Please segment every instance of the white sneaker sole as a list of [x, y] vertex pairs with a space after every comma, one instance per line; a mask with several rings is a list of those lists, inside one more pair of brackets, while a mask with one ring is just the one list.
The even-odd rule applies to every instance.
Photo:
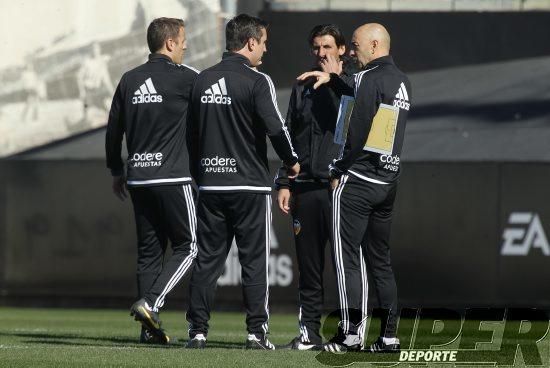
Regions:
[[316, 346], [314, 345], [308, 345], [300, 343], [301, 344], [298, 344], [297, 350], [304, 351], [310, 350], [314, 347]]

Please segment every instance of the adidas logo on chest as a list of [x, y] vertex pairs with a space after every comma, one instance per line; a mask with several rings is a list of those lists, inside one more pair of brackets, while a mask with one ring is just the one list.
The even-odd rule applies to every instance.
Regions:
[[227, 90], [225, 80], [224, 78], [221, 78], [209, 88], [207, 89], [201, 97], [201, 103], [210, 104], [216, 104], [231, 105], [231, 98], [227, 94]]
[[139, 89], [135, 91], [134, 96], [132, 99], [132, 104], [142, 104], [155, 103], [159, 103], [163, 102], [163, 96], [159, 94], [154, 86], [151, 78], [148, 78], [139, 88]]
[[398, 92], [395, 96], [394, 103], [393, 101], [393, 106], [403, 109], [408, 110], [410, 109], [410, 103], [408, 94], [405, 86], [403, 82], [400, 85]]

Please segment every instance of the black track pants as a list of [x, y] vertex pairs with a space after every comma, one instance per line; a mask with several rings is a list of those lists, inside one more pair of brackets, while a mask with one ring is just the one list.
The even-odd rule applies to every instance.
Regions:
[[270, 240], [271, 212], [271, 195], [263, 193], [235, 192], [229, 193], [209, 193], [204, 191], [200, 193], [198, 204], [198, 226], [199, 252], [191, 279], [190, 290], [190, 304], [186, 319], [190, 322], [189, 333], [191, 338], [200, 333], [207, 335], [212, 305], [218, 279], [223, 272], [226, 259], [234, 236], [237, 245], [242, 271], [242, 283], [247, 329], [249, 333], [262, 336], [268, 333], [269, 307], [268, 309], [269, 292], [268, 271]]
[[299, 273], [299, 322], [301, 341], [319, 345], [322, 341], [319, 331], [324, 299], [323, 278], [323, 273], [325, 262], [325, 250], [327, 241], [331, 239], [331, 220], [330, 205], [331, 201], [328, 183], [296, 183], [293, 187], [291, 203], [295, 242]]
[[374, 290], [380, 306], [388, 317], [382, 319], [382, 329], [381, 336], [395, 337], [397, 320], [397, 290], [391, 263], [389, 239], [392, 219], [393, 204], [395, 199], [397, 184], [386, 185], [368, 182], [351, 175], [343, 175], [338, 186], [333, 193], [333, 237], [335, 261], [342, 322], [341, 326], [345, 334], [358, 334], [363, 340], [366, 323], [368, 290], [367, 271], [370, 276], [370, 283]]
[[[138, 242], [138, 260], [137, 269], [138, 291], [140, 298], [145, 298], [151, 307], [156, 311], [164, 305], [165, 297], [182, 278], [191, 267], [197, 253], [196, 228], [197, 227], [194, 202], [192, 189], [190, 184], [147, 187], [130, 187], [129, 191], [133, 202]], [[163, 264], [168, 239], [172, 248], [172, 256]]]

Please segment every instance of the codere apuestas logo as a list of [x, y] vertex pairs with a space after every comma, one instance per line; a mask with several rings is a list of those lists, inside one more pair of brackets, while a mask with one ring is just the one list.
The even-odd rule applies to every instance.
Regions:
[[224, 78], [221, 78], [203, 93], [205, 93], [201, 98], [201, 103], [211, 103], [227, 105], [231, 105], [231, 97], [227, 97], [227, 90], [225, 80]]
[[132, 99], [132, 104], [161, 103], [163, 99], [162, 95], [158, 94], [152, 82], [151, 78], [148, 78], [139, 88], [139, 89], [135, 91], [134, 96]]

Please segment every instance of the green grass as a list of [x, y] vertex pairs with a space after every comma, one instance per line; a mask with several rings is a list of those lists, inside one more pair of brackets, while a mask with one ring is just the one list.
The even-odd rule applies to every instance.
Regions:
[[[162, 314], [163, 323], [170, 335], [180, 339], [175, 345], [167, 347], [141, 345], [137, 343], [139, 324], [133, 321], [126, 310], [89, 310], [0, 308], [0, 367], [201, 367], [325, 367], [318, 360], [334, 365], [340, 365], [374, 356], [369, 354], [363, 354], [356, 359], [350, 354], [339, 356], [334, 354], [319, 356], [317, 352], [279, 351], [272, 352], [256, 351], [246, 351], [242, 349], [246, 335], [243, 313], [213, 313], [207, 350], [185, 350], [187, 327], [183, 312], [166, 312]], [[270, 321], [271, 341], [276, 344], [288, 343], [297, 333], [296, 316], [291, 314], [273, 314]], [[456, 322], [450, 322], [448, 331], [433, 336], [431, 323], [419, 326], [415, 346], [426, 346], [452, 340], [459, 326]], [[488, 361], [503, 354], [498, 351], [486, 351], [487, 355], [466, 351], [462, 357], [463, 361], [482, 360]], [[543, 342], [538, 344], [538, 349], [542, 354], [543, 366], [549, 366], [550, 343], [547, 335]], [[410, 340], [405, 329], [407, 324], [412, 328], [413, 320], [405, 320], [400, 335], [402, 345], [409, 346]], [[456, 340], [444, 349], [458, 349], [460, 340]], [[378, 361], [396, 358], [381, 356]], [[374, 366], [368, 363], [361, 363], [354, 366]], [[521, 356], [515, 366], [523, 366]], [[370, 343], [376, 337], [368, 337]], [[499, 328], [501, 337], [504, 328]], [[408, 366], [401, 362], [400, 367]], [[454, 366], [439, 364], [444, 367]]]
[[[163, 347], [138, 344], [139, 324], [133, 321], [126, 310], [77, 310], [55, 309], [24, 309], [0, 308], [0, 367], [186, 367], [190, 366], [205, 367], [253, 367], [272, 366], [289, 367], [293, 366], [312, 367], [323, 367], [315, 358], [316, 353], [285, 351], [278, 352], [246, 351], [242, 349], [246, 335], [244, 313], [214, 313], [211, 322], [211, 331], [208, 337], [209, 348], [201, 351], [184, 349], [187, 333], [187, 323], [183, 312], [162, 312], [163, 324], [171, 336], [178, 338], [179, 342], [169, 347]], [[297, 333], [296, 315], [272, 315], [271, 320], [271, 341], [276, 344], [288, 343]]]

